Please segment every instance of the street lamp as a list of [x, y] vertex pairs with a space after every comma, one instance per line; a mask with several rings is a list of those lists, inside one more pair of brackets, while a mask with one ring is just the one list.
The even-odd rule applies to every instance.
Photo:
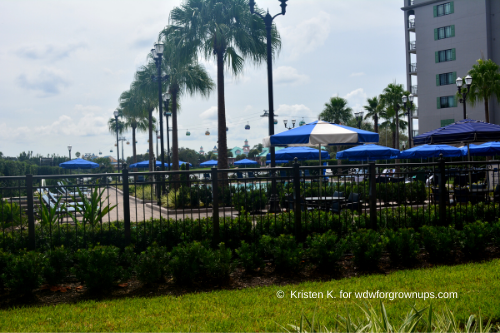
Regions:
[[362, 122], [364, 113], [363, 111], [359, 111], [354, 113], [355, 117], [358, 122], [358, 128], [361, 129]]
[[409, 150], [412, 146], [412, 112], [414, 96], [413, 94], [408, 95], [410, 96], [403, 95], [402, 100], [406, 114], [408, 117], [408, 125], [409, 145], [408, 143]]
[[[158, 152], [158, 140], [159, 136], [158, 133], [160, 131], [156, 130], [155, 129], [156, 137], [156, 153], [157, 159], [159, 155]], [[161, 117], [160, 120], [161, 122]]]
[[72, 145], [68, 145], [67, 147], [69, 151], [69, 160], [71, 160], [71, 153]]
[[118, 117], [119, 113], [118, 110], [116, 110], [113, 112], [115, 119], [116, 122], [115, 127], [116, 133], [117, 151], [117, 158], [118, 172], [120, 169], [119, 150], [118, 143], [119, 143], [118, 138]]
[[287, 126], [288, 120], [284, 119], [283, 121], [285, 128], [287, 128], [289, 130], [293, 129], [295, 126], [296, 120], [294, 119], [291, 120], [292, 124], [291, 128], [290, 126]]
[[[271, 39], [272, 23], [275, 18], [280, 15], [285, 15], [286, 11], [286, 4], [287, 0], [279, 0], [281, 3], [281, 13], [276, 14], [275, 16], [271, 16], [268, 11], [265, 17], [259, 13], [254, 11], [255, 4], [255, 0], [249, 0], [250, 12], [259, 16], [265, 23], [267, 34], [267, 65], [268, 87], [269, 120], [268, 124], [269, 130], [269, 136], [274, 135], [274, 112], [273, 89], [272, 64], [272, 46]], [[270, 200], [270, 207], [269, 212], [273, 213], [280, 212], [279, 201], [276, 195], [276, 181], [274, 175], [274, 168], [276, 167], [275, 158], [275, 150], [274, 146], [270, 146], [270, 154], [272, 173], [272, 184]]]
[[[167, 145], [168, 165], [168, 170], [169, 172], [171, 167], [170, 164], [171, 164], [170, 159], [170, 153], [169, 134], [169, 118], [172, 114], [168, 111], [170, 94], [168, 92], [164, 92], [162, 96], [165, 104], [165, 109], [164, 116], [166, 117], [167, 123]], [[163, 145], [162, 147], [162, 156], [163, 154]], [[163, 141], [163, 136], [162, 139]]]
[[472, 77], [468, 74], [465, 78], [466, 89], [464, 90], [462, 89], [463, 83], [463, 79], [459, 76], [456, 80], [456, 84], [458, 89], [458, 93], [462, 95], [462, 97], [459, 102], [463, 104], [463, 116], [465, 120], [467, 118], [466, 111], [466, 102], [467, 94], [469, 93], [471, 84], [472, 82]]

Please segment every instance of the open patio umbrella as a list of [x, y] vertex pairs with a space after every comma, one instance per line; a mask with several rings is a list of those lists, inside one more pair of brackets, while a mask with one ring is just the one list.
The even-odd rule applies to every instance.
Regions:
[[257, 165], [259, 163], [255, 161], [247, 159], [242, 159], [244, 160], [241, 160], [234, 162], [234, 165], [239, 166], [253, 165]]
[[347, 159], [351, 161], [370, 161], [383, 160], [398, 158], [400, 154], [400, 151], [396, 149], [378, 145], [372, 144], [366, 144], [364, 145], [358, 146], [341, 151], [336, 154], [336, 159]]
[[463, 143], [486, 142], [500, 140], [500, 125], [493, 124], [471, 119], [465, 119], [451, 124], [422, 134], [414, 137], [414, 141], [415, 145], [430, 144], [448, 144]]
[[[190, 167], [192, 167], [192, 164], [187, 162], [181, 161], [179, 161], [179, 166], [183, 165], [184, 164], [189, 164]], [[170, 166], [173, 166], [173, 163], [170, 163]], [[167, 163], [166, 165], [168, 165]]]
[[[293, 161], [296, 156], [300, 160], [318, 160], [320, 152], [318, 149], [309, 147], [290, 147], [279, 150], [275, 153], [276, 163], [279, 163], [278, 160], [287, 162], [289, 161]], [[330, 159], [330, 155], [327, 151], [321, 150], [321, 159]], [[271, 155], [269, 152], [266, 156], [266, 159], [269, 160]]]
[[469, 149], [467, 149], [467, 146], [462, 147], [461, 149], [464, 153], [465, 156], [469, 151], [471, 156], [493, 156], [500, 155], [500, 142], [488, 142], [480, 145], [471, 144], [469, 145]]
[[409, 159], [430, 158], [439, 157], [441, 153], [445, 157], [459, 157], [464, 156], [464, 152], [459, 148], [448, 145], [431, 145], [427, 144], [419, 146], [400, 152], [400, 159]]
[[[136, 163], [130, 165], [129, 168], [149, 168], [149, 160], [145, 160], [147, 161], [144, 161]], [[161, 163], [160, 161], [156, 161], [156, 164], [154, 164], [158, 167], [161, 167]], [[167, 166], [166, 162], [165, 165], [166, 166]]]
[[99, 167], [99, 164], [79, 158], [73, 160], [65, 162], [59, 164], [60, 167], [67, 169], [93, 169]]
[[216, 166], [218, 165], [218, 161], [214, 160], [210, 160], [205, 162], [204, 162], [199, 165], [202, 167], [209, 167]]

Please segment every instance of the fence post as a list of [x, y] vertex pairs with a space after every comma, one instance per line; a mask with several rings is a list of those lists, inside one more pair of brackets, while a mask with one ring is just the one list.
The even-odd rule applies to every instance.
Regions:
[[[160, 206], [161, 206], [161, 198], [162, 192], [160, 179], [160, 175], [157, 173], [156, 173], [153, 178], [154, 178], [155, 188], [156, 195], [157, 199], [157, 205]], [[160, 167], [155, 167], [155, 171], [158, 172], [160, 171]]]
[[27, 202], [28, 208], [27, 206], [28, 224], [28, 244], [29, 250], [35, 250], [36, 246], [35, 237], [35, 226], [34, 213], [33, 190], [33, 176], [30, 174], [26, 176], [26, 182]]
[[439, 202], [439, 214], [440, 224], [445, 227], [446, 224], [446, 205], [449, 200], [448, 193], [446, 186], [446, 179], [445, 162], [442, 154], [440, 154], [439, 163], [440, 178], [439, 181], [439, 191], [440, 195]]
[[219, 202], [218, 189], [218, 179], [217, 168], [213, 167], [211, 170], [212, 188], [212, 198], [213, 196], [212, 205], [212, 209], [213, 231], [213, 235], [212, 244], [214, 248], [219, 244], [219, 232], [220, 234], [219, 225], [219, 207], [218, 200]]
[[129, 182], [127, 164], [123, 162], [122, 174], [123, 196], [123, 205], [124, 221], [125, 237], [125, 241], [128, 246], [130, 244], [131, 236], [130, 210], [129, 191]]
[[370, 220], [371, 228], [375, 230], [379, 229], [378, 228], [377, 223], [377, 215], [376, 202], [377, 198], [376, 183], [376, 173], [375, 162], [369, 162], [369, 202], [370, 216]]
[[298, 241], [301, 237], [301, 205], [300, 182], [300, 166], [296, 157], [293, 165], [293, 175], [294, 197], [294, 207], [295, 229], [295, 234]]
[[[187, 187], [190, 188], [190, 174], [187, 174]], [[186, 162], [186, 171], [189, 171], [190, 169], [189, 162]]]

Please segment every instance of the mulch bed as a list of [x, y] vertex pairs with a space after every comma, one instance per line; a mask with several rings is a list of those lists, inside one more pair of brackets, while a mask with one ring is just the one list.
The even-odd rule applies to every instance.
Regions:
[[174, 283], [171, 279], [162, 283], [146, 286], [134, 278], [106, 293], [94, 294], [90, 293], [85, 286], [70, 276], [62, 286], [50, 286], [46, 285], [34, 291], [33, 295], [20, 297], [11, 294], [7, 291], [0, 292], [0, 309], [5, 309], [24, 306], [47, 306], [61, 304], [70, 304], [90, 300], [107, 300], [137, 297], [153, 297], [165, 295], [179, 296], [190, 293], [208, 292], [216, 290], [234, 290], [275, 285], [280, 286], [292, 284], [297, 284], [308, 281], [326, 281], [373, 274], [389, 274], [398, 270], [428, 268], [440, 265], [456, 265], [471, 262], [488, 261], [500, 257], [500, 249], [490, 245], [481, 258], [468, 259], [459, 251], [455, 252], [454, 259], [447, 262], [433, 263], [428, 260], [428, 255], [424, 252], [419, 255], [417, 263], [411, 267], [397, 266], [391, 265], [388, 255], [383, 255], [376, 271], [363, 271], [353, 265], [352, 255], [346, 255], [339, 263], [339, 270], [331, 273], [320, 272], [313, 267], [305, 267], [299, 274], [278, 274], [269, 262], [263, 270], [248, 273], [240, 268], [233, 272], [229, 281], [225, 284], [208, 286], [204, 284], [189, 286], [180, 286]]

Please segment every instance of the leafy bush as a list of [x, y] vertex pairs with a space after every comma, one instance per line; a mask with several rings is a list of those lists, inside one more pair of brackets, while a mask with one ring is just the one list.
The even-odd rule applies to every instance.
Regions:
[[500, 220], [494, 224], [493, 223], [491, 232], [492, 236], [492, 239], [494, 243], [497, 247], [500, 247]]
[[478, 256], [482, 254], [491, 238], [491, 228], [488, 223], [484, 222], [477, 221], [477, 222], [465, 225], [463, 230], [459, 234], [459, 244], [461, 248], [465, 255], [472, 257]]
[[41, 285], [43, 281], [42, 273], [47, 263], [46, 257], [40, 253], [32, 251], [28, 252], [24, 250], [17, 255], [9, 255], [6, 267], [5, 272], [2, 276], [6, 287], [11, 289], [11, 292], [18, 294], [26, 294], [30, 293]]
[[251, 187], [249, 188], [239, 188], [233, 196], [233, 204], [236, 210], [241, 213], [245, 211], [252, 212], [263, 210], [267, 204], [266, 191], [263, 189]]
[[6, 272], [7, 263], [10, 257], [10, 255], [8, 252], [4, 252], [1, 248], [0, 251], [0, 291], [4, 289], [5, 282], [4, 279], [4, 275]]
[[176, 209], [189, 207], [191, 203], [189, 188], [183, 186], [177, 189], [171, 189], [169, 193], [165, 195], [161, 198], [162, 205], [163, 207]]
[[47, 264], [44, 268], [43, 275], [47, 283], [51, 285], [56, 285], [62, 282], [68, 275], [73, 264], [73, 257], [70, 251], [69, 251], [63, 246], [57, 247], [46, 252]]
[[285, 235], [283, 234], [274, 239], [269, 236], [264, 235], [261, 239], [262, 248], [265, 254], [271, 254], [277, 272], [296, 272], [300, 271], [304, 252], [301, 244], [299, 244], [292, 235]]
[[4, 229], [13, 226], [24, 225], [27, 221], [27, 216], [21, 208], [17, 203], [9, 203], [4, 201], [0, 199], [0, 228]]
[[203, 263], [205, 267], [207, 276], [209, 281], [214, 283], [223, 282], [227, 282], [234, 268], [234, 264], [232, 261], [232, 253], [230, 249], [226, 248], [224, 243], [219, 243], [219, 250], [210, 250], [207, 260]]
[[387, 248], [392, 263], [394, 263], [410, 265], [415, 263], [417, 255], [420, 251], [419, 240], [419, 234], [415, 232], [412, 228], [404, 228], [396, 231], [388, 230], [385, 233]]
[[155, 243], [150, 247], [149, 247], [137, 257], [137, 261], [135, 267], [136, 274], [138, 279], [145, 284], [149, 284], [151, 283], [160, 281], [162, 277], [164, 277], [167, 271], [167, 267], [169, 258], [169, 255], [165, 248], [159, 247], [157, 243]]
[[354, 263], [359, 267], [363, 269], [373, 269], [377, 268], [379, 260], [380, 260], [385, 244], [384, 240], [378, 232], [368, 229], [359, 229], [357, 232], [353, 233], [349, 240], [350, 246], [354, 256]]
[[347, 247], [347, 240], [338, 236], [335, 232], [330, 230], [323, 234], [316, 234], [312, 236], [308, 236], [307, 241], [311, 262], [316, 265], [318, 269], [325, 270], [332, 270], [338, 268], [337, 263], [343, 255]]
[[423, 245], [428, 252], [431, 260], [436, 261], [445, 260], [450, 258], [451, 252], [456, 240], [456, 232], [453, 228], [447, 227], [424, 226], [420, 229], [422, 238]]
[[94, 291], [108, 290], [114, 286], [122, 280], [124, 276], [124, 269], [119, 265], [120, 257], [120, 252], [119, 248], [112, 246], [95, 246], [94, 248], [88, 249], [81, 249], [76, 252], [75, 256], [78, 262], [75, 269], [75, 273], [78, 279], [86, 284], [87, 288]]
[[242, 240], [240, 248], [235, 250], [236, 253], [239, 257], [242, 267], [248, 272], [258, 268], [263, 269], [265, 265], [262, 257], [260, 253], [260, 248], [258, 243], [249, 244]]

